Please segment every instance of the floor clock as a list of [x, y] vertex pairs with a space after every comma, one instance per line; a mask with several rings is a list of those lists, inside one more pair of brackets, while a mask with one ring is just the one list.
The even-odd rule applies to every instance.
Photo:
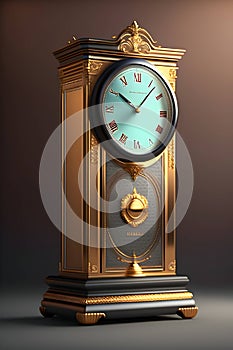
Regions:
[[[167, 314], [176, 314], [184, 318], [193, 318], [198, 310], [192, 295], [186, 288], [188, 277], [176, 275], [176, 231], [166, 232], [167, 224], [175, 205], [176, 191], [176, 182], [175, 133], [178, 117], [178, 108], [175, 92], [175, 87], [179, 62], [186, 50], [161, 47], [153, 39], [149, 33], [135, 21], [118, 35], [109, 40], [103, 39], [73, 38], [67, 45], [54, 53], [59, 63], [59, 73], [61, 97], [62, 131], [62, 185], [63, 191], [61, 247], [61, 256], [58, 275], [47, 277], [48, 290], [44, 294], [40, 309], [43, 316], [64, 315], [75, 318], [81, 324], [95, 324], [100, 320], [149, 317]], [[68, 147], [71, 134], [68, 124], [73, 115], [77, 115], [76, 128], [72, 130], [72, 134], [77, 132], [77, 139]], [[68, 206], [79, 219], [74, 226], [68, 211]]]

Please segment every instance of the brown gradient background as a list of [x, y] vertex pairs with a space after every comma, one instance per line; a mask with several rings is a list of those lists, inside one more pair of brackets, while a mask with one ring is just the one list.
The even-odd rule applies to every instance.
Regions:
[[51, 52], [63, 46], [72, 36], [108, 38], [118, 33], [135, 19], [152, 34], [159, 44], [166, 47], [184, 48], [188, 51], [180, 63], [177, 89], [180, 111], [179, 130], [191, 154], [194, 169], [195, 183], [192, 201], [186, 216], [178, 229], [178, 273], [190, 276], [192, 282], [190, 289], [209, 288], [227, 289], [233, 287], [233, 234], [232, 230], [233, 166], [232, 158], [233, 140], [233, 1], [197, 0], [160, 0], [74, 1], [43, 0], [39, 1], [8, 1], [1, 2], [1, 135], [1, 224], [0, 251], [1, 285], [7, 288], [13, 287], [36, 286], [44, 289], [43, 280], [47, 274], [57, 274], [59, 257], [59, 234], [48, 218], [40, 198], [38, 176], [40, 158], [47, 139], [60, 121], [59, 108], [59, 90], [57, 74], [57, 63]]

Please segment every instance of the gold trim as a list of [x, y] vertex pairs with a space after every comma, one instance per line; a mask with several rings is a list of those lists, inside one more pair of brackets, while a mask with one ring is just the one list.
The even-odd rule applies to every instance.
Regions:
[[176, 260], [174, 260], [170, 262], [168, 266], [168, 269], [171, 271], [176, 271]]
[[106, 314], [104, 313], [81, 313], [77, 312], [76, 314], [76, 318], [79, 323], [88, 325], [95, 324], [102, 318], [106, 318]]
[[174, 91], [175, 91], [175, 84], [177, 77], [177, 73], [176, 75], [177, 69], [178, 68], [173, 68], [169, 70], [169, 79], [168, 79], [171, 86]]
[[170, 169], [174, 169], [175, 165], [174, 144], [174, 137], [170, 142], [167, 148], [168, 152], [168, 166]]
[[98, 73], [101, 68], [103, 64], [103, 63], [100, 62], [96, 60], [88, 60], [87, 63], [86, 67], [88, 74], [94, 74], [94, 75]]
[[198, 309], [199, 308], [195, 306], [195, 307], [179, 308], [177, 312], [178, 315], [184, 319], [188, 319], [193, 318], [197, 315]]
[[[87, 60], [84, 65], [86, 71], [85, 78], [87, 85], [91, 86], [90, 85], [93, 83], [93, 79], [95, 82], [95, 76], [97, 76], [100, 72], [103, 65], [103, 63], [98, 61], [99, 60]], [[87, 105], [88, 107], [88, 102]]]
[[155, 45], [157, 42], [153, 40], [149, 33], [144, 29], [139, 27], [138, 23], [136, 21], [132, 21], [134, 22], [124, 30], [121, 33], [118, 39], [120, 43], [118, 47], [119, 50], [124, 52], [125, 53], [130, 53], [147, 54], [156, 49], [158, 47]]
[[91, 272], [93, 273], [97, 273], [98, 271], [98, 266], [94, 264], [91, 266]]
[[140, 277], [144, 276], [143, 271], [141, 267], [136, 260], [136, 256], [135, 253], [134, 253], [132, 262], [129, 265], [126, 270], [125, 276], [126, 275], [128, 277]]
[[[72, 86], [65, 86], [65, 84], [61, 84], [62, 114], [62, 120], [63, 124], [62, 129], [62, 162], [63, 166], [62, 173], [62, 182], [64, 191], [62, 191], [62, 223], [61, 246], [61, 268], [58, 274], [75, 273], [81, 274], [87, 271], [86, 270], [84, 264], [84, 251], [85, 247], [83, 244], [80, 250], [80, 265], [72, 264], [67, 264], [67, 259], [69, 252], [67, 245], [68, 240], [70, 240], [69, 235], [67, 235], [67, 220], [66, 207], [67, 185], [70, 181], [67, 176], [69, 172], [70, 167], [67, 167], [67, 156], [69, 152], [66, 155], [67, 142], [69, 138], [67, 131], [66, 124], [69, 117], [75, 112], [81, 111], [85, 104], [83, 100], [84, 89], [83, 86], [78, 86], [74, 80]], [[79, 63], [78, 65], [73, 65], [68, 68], [64, 67], [64, 70], [68, 70], [72, 68], [70, 75], [76, 76], [76, 69], [79, 69], [78, 77], [82, 76], [81, 74], [82, 64]], [[74, 107], [69, 101], [69, 97], [71, 94], [75, 94], [77, 103]], [[81, 149], [79, 149], [79, 152], [83, 152], [82, 157], [83, 159], [85, 137], [87, 137], [83, 135], [83, 140], [81, 144]], [[79, 225], [80, 236], [83, 240], [83, 226]], [[83, 217], [83, 202], [80, 207], [80, 216]], [[79, 121], [81, 129], [83, 126], [83, 117]]]
[[171, 271], [168, 267], [171, 261], [176, 260], [176, 233], [174, 229], [171, 233], [166, 233], [166, 227], [172, 211], [174, 207], [175, 199], [175, 178], [176, 172], [169, 168], [168, 153], [168, 146], [164, 153], [164, 161], [163, 165], [164, 179], [163, 187], [164, 209], [164, 226], [163, 230], [164, 234], [164, 265], [167, 272], [168, 270], [170, 274], [175, 274], [175, 271]]
[[98, 142], [97, 140], [93, 134], [92, 132], [91, 135], [91, 142], [90, 140], [91, 146], [91, 155], [90, 160], [92, 164], [96, 164], [98, 161]]
[[191, 292], [181, 292], [159, 293], [151, 294], [129, 295], [103, 296], [97, 297], [81, 297], [69, 295], [65, 295], [54, 293], [48, 292], [44, 294], [44, 299], [56, 300], [84, 305], [110, 304], [120, 303], [147, 302], [155, 301], [178, 300], [183, 300], [192, 299], [193, 295]]
[[129, 165], [122, 168], [125, 170], [130, 174], [131, 178], [135, 181], [138, 176], [142, 174], [143, 174], [143, 168], [140, 166], [136, 164], [132, 164], [134, 165]]
[[169, 73], [170, 79], [175, 80], [177, 78], [176, 69], [173, 68], [169, 70]]

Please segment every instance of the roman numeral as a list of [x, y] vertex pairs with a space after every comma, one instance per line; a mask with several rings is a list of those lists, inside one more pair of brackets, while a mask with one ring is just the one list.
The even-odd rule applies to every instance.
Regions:
[[117, 96], [120, 94], [112, 89], [110, 89], [109, 92]]
[[141, 73], [134, 73], [134, 80], [135, 82], [139, 82], [140, 84], [141, 80]]
[[167, 117], [167, 111], [160, 111], [160, 117], [168, 118]]
[[156, 97], [157, 100], [161, 99], [163, 97], [162, 93], [157, 96]]
[[140, 150], [140, 145], [139, 141], [135, 140], [134, 141], [134, 147], [135, 149], [139, 148]]
[[153, 141], [150, 139], [148, 140], [150, 145], [153, 145]]
[[157, 132], [161, 134], [163, 130], [163, 129], [159, 124], [156, 129]]
[[120, 79], [125, 86], [128, 85], [127, 81], [125, 77], [126, 76], [122, 76]]
[[129, 136], [126, 136], [123, 132], [119, 140], [121, 142], [124, 144], [125, 144], [128, 137]]
[[108, 113], [114, 113], [114, 106], [113, 105], [111, 106], [105, 106], [105, 112]]
[[112, 132], [113, 133], [118, 130], [118, 127], [116, 122], [114, 121], [116, 120], [112, 120], [109, 124], [109, 126]]
[[150, 87], [153, 82], [153, 81], [152, 79], [148, 86], [148, 89]]

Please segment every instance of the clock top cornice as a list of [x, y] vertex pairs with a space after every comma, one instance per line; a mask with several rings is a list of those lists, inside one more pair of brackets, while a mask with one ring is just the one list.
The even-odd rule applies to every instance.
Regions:
[[55, 51], [54, 54], [61, 66], [79, 61], [79, 60], [91, 58], [95, 57], [106, 58], [112, 57], [119, 58], [135, 57], [156, 60], [171, 61], [176, 62], [181, 59], [185, 52], [183, 49], [174, 49], [162, 47], [154, 40], [147, 30], [140, 27], [135, 20], [131, 25], [122, 30], [118, 36], [114, 36], [110, 39], [82, 38], [77, 39], [73, 36], [72, 40], [68, 41], [67, 45], [60, 49]]

